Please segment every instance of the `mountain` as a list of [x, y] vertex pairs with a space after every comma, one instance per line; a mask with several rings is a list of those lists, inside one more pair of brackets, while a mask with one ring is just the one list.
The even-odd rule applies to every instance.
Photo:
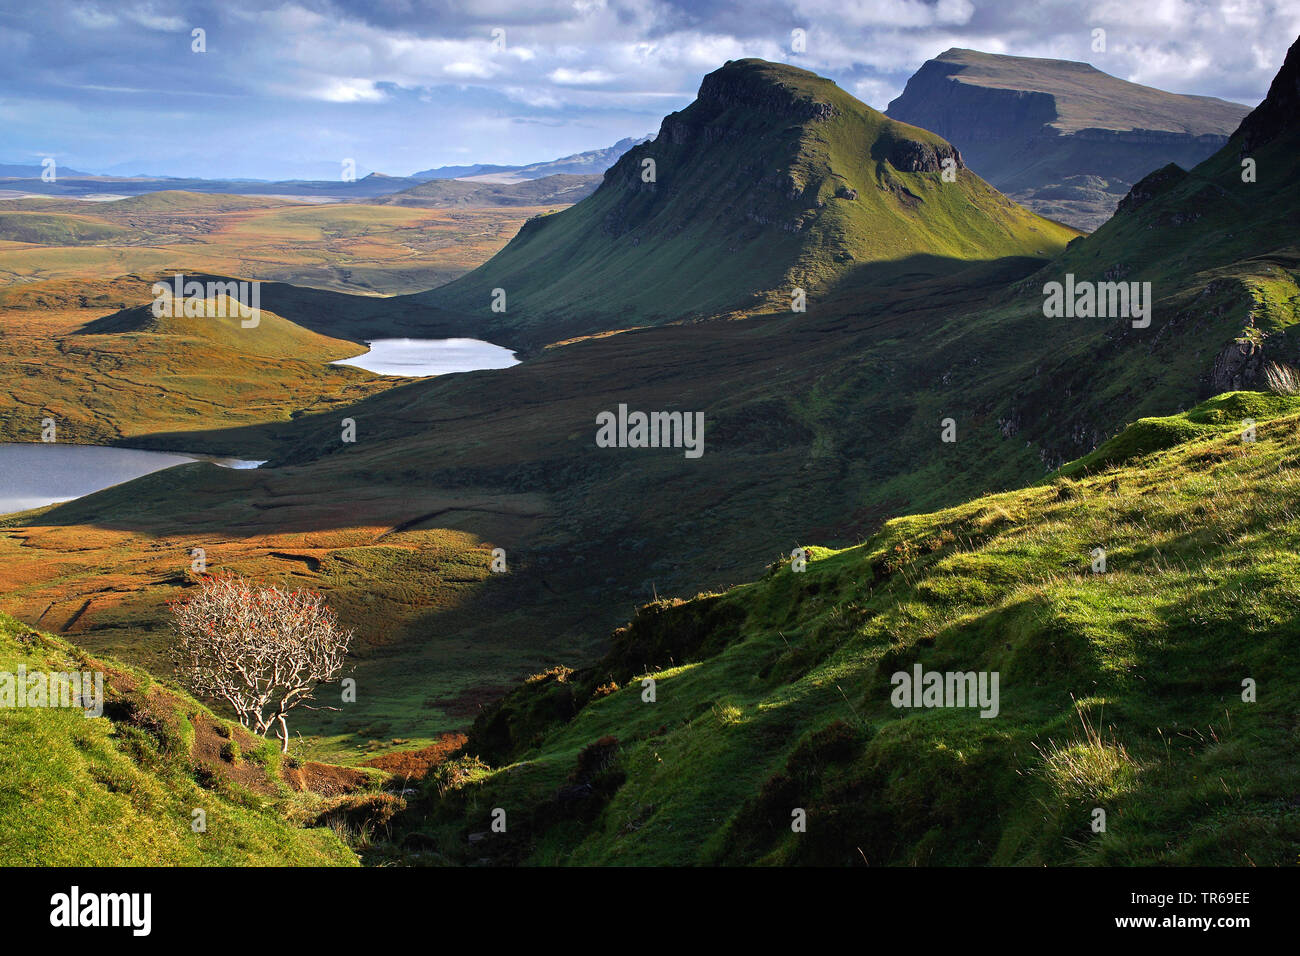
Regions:
[[[1055, 254], [1075, 233], [1013, 204], [966, 169], [960, 152], [935, 134], [887, 118], [844, 92], [831, 81], [795, 67], [749, 59], [729, 63], [704, 78], [694, 104], [665, 118], [656, 139], [624, 153], [592, 196], [566, 211], [530, 220], [510, 243], [483, 267], [423, 297], [433, 307], [473, 318], [477, 335], [510, 335], [525, 343], [641, 325], [655, 325], [761, 308], [789, 311], [795, 287], [814, 295], [850, 274], [882, 281], [948, 272], [978, 260]], [[496, 288], [506, 290], [506, 312], [491, 311]], [[950, 164], [955, 181], [943, 180], [944, 162]]]
[[1231, 389], [1266, 387], [1271, 365], [1300, 367], [1300, 247], [1295, 228], [1300, 209], [1300, 41], [1292, 46], [1263, 103], [1243, 120], [1220, 151], [1188, 171], [1172, 164], [1150, 174], [1132, 187], [1112, 218], [1091, 235], [1073, 243], [1058, 260], [1022, 285], [1027, 294], [1039, 293], [1047, 281], [1062, 282], [1068, 274], [1089, 281], [1117, 280], [1148, 283], [1156, 302], [1149, 329], [1139, 329], [1124, 321], [1107, 323], [1103, 341], [1089, 343], [1070, 334], [1061, 339], [1050, 367], [1052, 380], [1019, 388], [1013, 416], [1027, 422], [1049, 414], [1073, 437], [1067, 441], [1052, 440], [1055, 463], [1081, 455], [1111, 432], [1115, 404], [1153, 415], [1153, 395], [1168, 408], [1187, 407], [1176, 396], [1193, 386], [1192, 398], [1201, 399]]
[[177, 178], [89, 176], [60, 171], [57, 181], [50, 183], [42, 182], [38, 176], [19, 176], [0, 179], [0, 191], [39, 196], [94, 199], [109, 197], [146, 195], [165, 191], [250, 196], [281, 196], [343, 201], [360, 200], [386, 195], [415, 184], [417, 180], [373, 174], [351, 181], [336, 179], [313, 181], [304, 180], [280, 181], [183, 179]]
[[1148, 173], [1172, 162], [1189, 169], [1221, 147], [1249, 108], [1211, 97], [1174, 94], [1118, 79], [1081, 62], [997, 55], [952, 48], [921, 67], [886, 111], [887, 116], [937, 132], [958, 147], [973, 170], [999, 189], [1036, 212], [1091, 231], [1105, 221], [1130, 187]]
[[423, 207], [443, 207], [466, 206], [478, 207], [507, 206], [569, 205], [577, 202], [594, 192], [602, 180], [599, 175], [579, 175], [555, 174], [536, 179], [529, 179], [514, 183], [500, 183], [451, 179], [432, 179], [377, 200], [372, 204]]
[[[362, 200], [391, 195], [426, 182], [469, 179], [485, 184], [512, 184], [556, 176], [577, 177], [599, 176], [626, 151], [644, 139], [625, 138], [613, 146], [523, 166], [476, 165], [440, 167], [402, 177], [358, 170], [357, 178], [347, 182], [338, 177], [315, 180], [266, 181], [262, 180], [227, 180], [150, 176], [96, 175], [60, 168], [55, 183], [42, 182], [40, 166], [0, 164], [0, 190], [55, 196], [139, 195], [163, 191], [282, 196], [336, 200]], [[458, 205], [462, 193], [430, 191], [416, 196], [438, 196], [439, 202], [395, 203], [399, 205]], [[486, 205], [527, 205], [510, 199], [512, 193], [466, 193], [482, 196]], [[559, 189], [559, 179], [552, 188]]]
[[[1138, 423], [1114, 441], [1109, 466], [893, 521], [861, 545], [841, 550], [808, 547], [806, 571], [778, 559], [757, 581], [688, 601], [653, 601], [614, 634], [604, 658], [578, 671], [558, 666], [532, 676], [476, 720], [464, 753], [425, 780], [419, 801], [395, 822], [392, 840], [436, 848], [459, 863], [507, 865], [1161, 865], [1290, 866], [1300, 837], [1293, 689], [1300, 680], [1300, 656], [1295, 655], [1294, 463], [1300, 455], [1300, 399], [1233, 392], [1176, 418]], [[918, 672], [972, 677], [971, 697], [931, 699], [899, 694], [898, 674], [910, 679]], [[508, 832], [490, 832], [490, 807], [510, 807]], [[1242, 445], [1241, 418], [1257, 420], [1259, 441]], [[1093, 549], [1105, 545], [1107, 570], [1095, 574]], [[1258, 701], [1243, 699], [1245, 678], [1259, 687]], [[1094, 833], [1095, 809], [1104, 809], [1106, 828]], [[802, 809], [807, 827], [791, 832]]]
[[[1266, 97], [1217, 153], [1187, 172], [1171, 164], [1136, 183], [1108, 223], [1054, 261], [942, 323], [914, 302], [908, 338], [881, 322], [872, 329], [892, 347], [871, 352], [849, 338], [874, 316], [845, 309], [834, 331], [865, 375], [827, 361], [811, 390], [787, 381], [773, 389], [846, 429], [798, 448], [812, 458], [783, 505], [809, 507], [820, 471], [838, 469], [842, 486], [862, 457], [884, 482], [891, 467], [936, 492], [1030, 446], [1056, 473], [932, 512], [895, 517], [857, 546], [823, 549], [809, 532], [798, 535], [808, 564], [801, 572], [784, 549], [759, 579], [687, 600], [653, 600], [612, 634], [607, 653], [591, 665], [540, 670], [476, 718], [463, 753], [426, 780], [419, 802], [395, 821], [393, 838], [479, 864], [1130, 865], [1290, 866], [1300, 837], [1291, 691], [1300, 680], [1294, 604], [1295, 466], [1300, 459], [1300, 374], [1267, 365], [1300, 358], [1300, 253], [1293, 228], [1300, 210], [1300, 41], [1295, 42]], [[1083, 281], [1151, 282], [1156, 302], [1139, 328], [1128, 317], [1051, 319], [1042, 314], [1044, 284], [1069, 272]], [[904, 681], [935, 674], [999, 682], [980, 702], [900, 694]], [[936, 424], [946, 408], [958, 409], [972, 431], [945, 453], [904, 442], [914, 421]], [[735, 538], [684, 506], [710, 555], [730, 553]], [[1247, 359], [1235, 369], [1264, 391], [1243, 392], [1222, 376], [1227, 352]], [[1184, 412], [1145, 417], [1151, 405], [1170, 407], [1207, 390], [1213, 396]], [[485, 807], [511, 806], [511, 830], [492, 834]], [[778, 497], [749, 497], [750, 513], [779, 521]], [[779, 368], [788, 373], [807, 364], [787, 339]], [[883, 420], [866, 441], [852, 447], [850, 435]], [[1052, 453], [1070, 447], [1088, 452], [1067, 464]], [[837, 390], [851, 403], [826, 414]], [[864, 481], [864, 507], [881, 503]]]
[[557, 174], [576, 175], [601, 175], [626, 152], [634, 146], [646, 141], [647, 137], [635, 138], [627, 137], [610, 147], [574, 154], [554, 160], [519, 166], [477, 164], [434, 168], [413, 173], [409, 178], [416, 180], [435, 180], [481, 178], [486, 181], [506, 182], [540, 178]]

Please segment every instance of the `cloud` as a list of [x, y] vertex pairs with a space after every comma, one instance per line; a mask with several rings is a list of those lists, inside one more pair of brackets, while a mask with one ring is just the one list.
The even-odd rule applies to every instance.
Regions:
[[383, 100], [384, 94], [373, 81], [356, 78], [333, 79], [323, 88], [315, 92], [314, 97], [330, 102], [346, 103]]
[[577, 70], [561, 67], [548, 74], [549, 81], [564, 86], [604, 84], [613, 79], [613, 75], [603, 70], [597, 69]]
[[74, 5], [69, 12], [71, 20], [83, 27], [93, 30], [103, 30], [115, 26], [121, 21], [111, 13], [105, 12], [93, 5]]
[[177, 16], [167, 16], [155, 12], [154, 6], [150, 4], [136, 7], [124, 11], [122, 15], [128, 20], [150, 30], [169, 32], [175, 32], [187, 30], [188, 23], [182, 18]]
[[[106, 150], [108, 161], [182, 162], [155, 149], [159, 127], [206, 128], [218, 121], [239, 132], [222, 153], [195, 151], [205, 162], [291, 164], [320, 153], [383, 151], [365, 162], [388, 172], [427, 167], [466, 148], [482, 162], [525, 162], [594, 147], [658, 127], [660, 116], [691, 101], [703, 75], [728, 60], [752, 56], [788, 62], [822, 73], [877, 108], [884, 107], [921, 63], [953, 45], [1020, 55], [1080, 59], [1123, 78], [1173, 90], [1255, 102], [1264, 94], [1290, 42], [1300, 33], [1300, 4], [1290, 0], [1039, 0], [752, 0], [743, 5], [725, 0], [378, 0], [130, 0], [117, 4], [87, 0], [51, 0], [9, 12], [0, 33], [0, 84], [9, 116], [5, 137], [17, 153], [44, 142], [72, 152], [80, 166], [100, 165], [92, 150]], [[207, 54], [190, 54], [188, 31], [199, 25], [207, 31]], [[1091, 50], [1091, 30], [1107, 30], [1107, 50]], [[806, 31], [806, 50], [791, 49], [791, 30]], [[486, 115], [505, 124], [492, 130], [476, 120]], [[179, 94], [152, 99], [129, 90]]]

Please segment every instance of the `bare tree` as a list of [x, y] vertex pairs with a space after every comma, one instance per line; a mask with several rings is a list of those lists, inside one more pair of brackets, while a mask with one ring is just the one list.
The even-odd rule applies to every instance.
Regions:
[[257, 587], [237, 577], [214, 577], [204, 580], [198, 593], [173, 607], [179, 640], [175, 653], [178, 666], [196, 693], [228, 702], [244, 726], [264, 737], [275, 726], [284, 752], [288, 752], [287, 712], [312, 698], [318, 684], [334, 679], [341, 670], [353, 632], [338, 627], [335, 615], [317, 592]]

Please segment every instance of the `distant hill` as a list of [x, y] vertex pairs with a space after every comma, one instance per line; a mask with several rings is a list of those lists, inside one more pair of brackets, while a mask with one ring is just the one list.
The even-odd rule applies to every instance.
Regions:
[[92, 217], [75, 215], [51, 214], [34, 211], [0, 211], [0, 240], [46, 245], [65, 246], [104, 242], [115, 240], [130, 240], [134, 236], [130, 230], [109, 224]]
[[[46, 167], [39, 164], [20, 164], [0, 163], [0, 178], [14, 177], [27, 178], [33, 177], [38, 178], [46, 171]], [[69, 167], [55, 166], [55, 173], [59, 176], [86, 176], [93, 175]]]
[[202, 193], [178, 190], [164, 190], [96, 205], [92, 208], [95, 214], [109, 218], [130, 214], [173, 213], [180, 212], [197, 214], [271, 207], [282, 204], [275, 200], [243, 195]]
[[482, 164], [440, 167], [413, 173], [409, 178], [417, 180], [448, 179], [459, 179], [475, 177], [500, 177], [506, 179], [536, 179], [557, 174], [580, 175], [600, 175], [632, 147], [646, 141], [649, 137], [634, 138], [628, 137], [610, 147], [578, 153], [554, 160], [519, 166], [493, 165]]
[[123, 334], [174, 335], [206, 340], [213, 346], [229, 350], [232, 354], [310, 362], [327, 362], [359, 354], [357, 343], [328, 337], [302, 327], [264, 308], [260, 308], [256, 326], [245, 328], [236, 301], [223, 295], [202, 301], [204, 314], [200, 316], [172, 315], [154, 316], [151, 304], [128, 308], [88, 323], [79, 332], [83, 335]]
[[[566, 336], [715, 316], [733, 309], [790, 308], [792, 289], [817, 290], [847, 275], [868, 273], [880, 280], [948, 271], [973, 260], [1055, 254], [1075, 233], [1018, 207], [966, 169], [959, 151], [931, 132], [889, 119], [842, 91], [832, 81], [795, 67], [751, 59], [731, 62], [705, 77], [695, 103], [665, 118], [656, 140], [631, 149], [609, 170], [596, 193], [570, 210], [531, 220], [501, 253], [470, 274], [423, 296], [428, 305], [473, 316], [480, 332], [512, 334], [516, 341], [554, 341]], [[491, 312], [493, 289], [506, 290], [507, 312]], [[955, 182], [941, 179], [945, 160], [951, 165]]]
[[1105, 221], [1131, 186], [1148, 173], [1171, 162], [1188, 169], [1217, 150], [1249, 110], [1244, 106], [1215, 98], [1174, 94], [1121, 80], [1082, 62], [997, 55], [953, 48], [922, 65], [885, 115], [934, 131], [956, 145], [973, 170], [1014, 199], [1042, 214], [1091, 231]]
[[451, 207], [534, 206], [552, 204], [571, 205], [592, 194], [602, 181], [601, 175], [577, 175], [557, 174], [515, 183], [499, 183], [446, 179], [432, 179], [375, 201], [375, 205], [389, 205], [423, 207]]

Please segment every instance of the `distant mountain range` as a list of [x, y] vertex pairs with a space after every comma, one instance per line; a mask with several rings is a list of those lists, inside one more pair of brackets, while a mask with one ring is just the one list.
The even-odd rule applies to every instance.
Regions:
[[[524, 166], [498, 166], [484, 165], [441, 167], [402, 177], [371, 173], [350, 182], [340, 180], [304, 180], [270, 181], [234, 179], [226, 180], [140, 176], [103, 176], [58, 166], [56, 182], [41, 181], [42, 166], [29, 164], [0, 164], [0, 199], [29, 194], [83, 198], [103, 196], [131, 196], [163, 191], [281, 196], [329, 201], [368, 200], [400, 193], [425, 183], [469, 179], [472, 183], [506, 185], [563, 176], [544, 187], [515, 190], [433, 188], [413, 193], [396, 205], [519, 205], [540, 204], [551, 202], [574, 202], [593, 191], [602, 173], [630, 148], [644, 139], [626, 138], [612, 146]], [[594, 177], [584, 184], [574, 182], [581, 177]]]
[[1188, 169], [1215, 153], [1250, 110], [1245, 106], [1214, 98], [1174, 94], [1121, 80], [1082, 62], [997, 55], [953, 48], [923, 65], [885, 112], [890, 117], [934, 131], [957, 146], [972, 169], [1013, 199], [1041, 214], [1090, 231], [1108, 219], [1130, 187], [1148, 173], [1171, 162]]
[[[16, 164], [0, 163], [0, 179], [11, 178], [20, 178], [25, 179], [34, 178], [39, 180], [45, 169], [41, 164]], [[57, 175], [61, 175], [83, 177], [91, 175], [87, 173], [70, 168], [59, 167], [55, 170]]]
[[600, 175], [629, 150], [651, 138], [647, 136], [638, 138], [625, 138], [610, 147], [574, 154], [551, 161], [522, 166], [507, 166], [479, 164], [466, 166], [445, 166], [413, 173], [409, 178], [416, 180], [475, 179], [506, 182], [540, 178], [558, 174], [581, 175]]

